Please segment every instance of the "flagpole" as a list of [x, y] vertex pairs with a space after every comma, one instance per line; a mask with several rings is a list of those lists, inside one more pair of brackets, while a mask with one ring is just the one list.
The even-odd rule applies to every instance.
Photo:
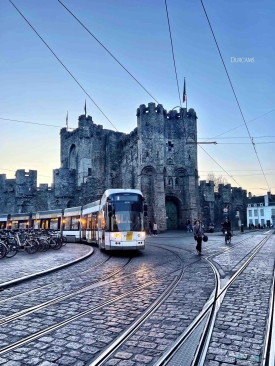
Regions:
[[66, 128], [68, 132], [68, 112], [67, 110], [66, 123]]

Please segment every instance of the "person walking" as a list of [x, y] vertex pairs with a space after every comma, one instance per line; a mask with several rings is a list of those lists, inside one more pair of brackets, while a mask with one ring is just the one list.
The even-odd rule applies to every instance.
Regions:
[[153, 229], [153, 236], [157, 236], [157, 224], [154, 220]]
[[203, 229], [199, 220], [196, 220], [193, 228], [193, 232], [194, 238], [197, 243], [196, 248], [198, 254], [200, 255], [202, 250], [202, 240], [204, 233]]
[[149, 221], [148, 226], [149, 236], [151, 236], [153, 232], [153, 226], [152, 221]]
[[188, 233], [192, 232], [190, 220], [188, 218], [186, 221], [186, 225], [187, 233]]

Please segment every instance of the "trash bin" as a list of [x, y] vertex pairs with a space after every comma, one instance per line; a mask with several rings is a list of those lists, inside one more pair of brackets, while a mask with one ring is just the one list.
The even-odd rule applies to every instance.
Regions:
[[244, 226], [245, 225], [241, 224], [241, 232], [244, 232]]

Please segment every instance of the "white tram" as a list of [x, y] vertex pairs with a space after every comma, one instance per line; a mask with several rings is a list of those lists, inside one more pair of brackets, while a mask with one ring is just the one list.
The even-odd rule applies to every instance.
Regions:
[[46, 211], [40, 211], [35, 213], [13, 214], [15, 215], [0, 214], [0, 229], [49, 229], [58, 231], [70, 241], [81, 241], [89, 243], [96, 243], [100, 249], [111, 250], [137, 250], [145, 248], [144, 216], [147, 216], [147, 206], [140, 190], [132, 189], [108, 189], [104, 193], [101, 199], [83, 206], [61, 209]]
[[80, 207], [65, 208], [62, 220], [63, 230], [63, 236], [65, 236], [69, 242], [75, 242], [80, 241], [80, 228], [81, 220], [82, 206], [78, 206]]
[[103, 195], [101, 200], [87, 205], [83, 207], [81, 223], [83, 233], [81, 237], [89, 242], [95, 241], [100, 249], [111, 250], [137, 250], [145, 248], [144, 212], [147, 211], [141, 191], [133, 189], [108, 189]]
[[0, 214], [0, 230], [6, 229], [7, 228], [8, 216], [7, 214]]

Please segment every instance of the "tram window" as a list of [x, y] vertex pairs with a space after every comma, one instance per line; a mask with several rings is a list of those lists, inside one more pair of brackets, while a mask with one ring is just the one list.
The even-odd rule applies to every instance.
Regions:
[[0, 229], [5, 229], [6, 225], [6, 223], [4, 222], [0, 222]]
[[40, 220], [34, 220], [34, 229], [39, 229], [40, 227]]
[[91, 229], [92, 227], [92, 216], [90, 213], [87, 218], [85, 215], [85, 217], [87, 220], [87, 229]]
[[65, 230], [70, 230], [71, 224], [71, 217], [65, 217], [64, 231]]
[[79, 228], [79, 218], [80, 218], [79, 216], [76, 216], [71, 218], [72, 220], [71, 229], [74, 230], [78, 230]]
[[49, 226], [48, 224], [49, 224], [47, 219], [43, 220], [41, 222], [41, 229], [48, 230]]
[[54, 230], [58, 230], [58, 218], [52, 218], [50, 221], [50, 229]]
[[83, 217], [81, 221], [81, 228], [82, 230], [86, 230], [87, 228], [87, 217]]
[[12, 221], [12, 224], [11, 229], [18, 229], [18, 221]]
[[19, 229], [26, 229], [27, 222], [20, 222], [19, 225]]
[[134, 202], [132, 201], [136, 202], [139, 201], [141, 197], [138, 195], [122, 194], [124, 195], [113, 194], [115, 195], [111, 195], [110, 197], [112, 201], [125, 201], [130, 202], [128, 201]]

